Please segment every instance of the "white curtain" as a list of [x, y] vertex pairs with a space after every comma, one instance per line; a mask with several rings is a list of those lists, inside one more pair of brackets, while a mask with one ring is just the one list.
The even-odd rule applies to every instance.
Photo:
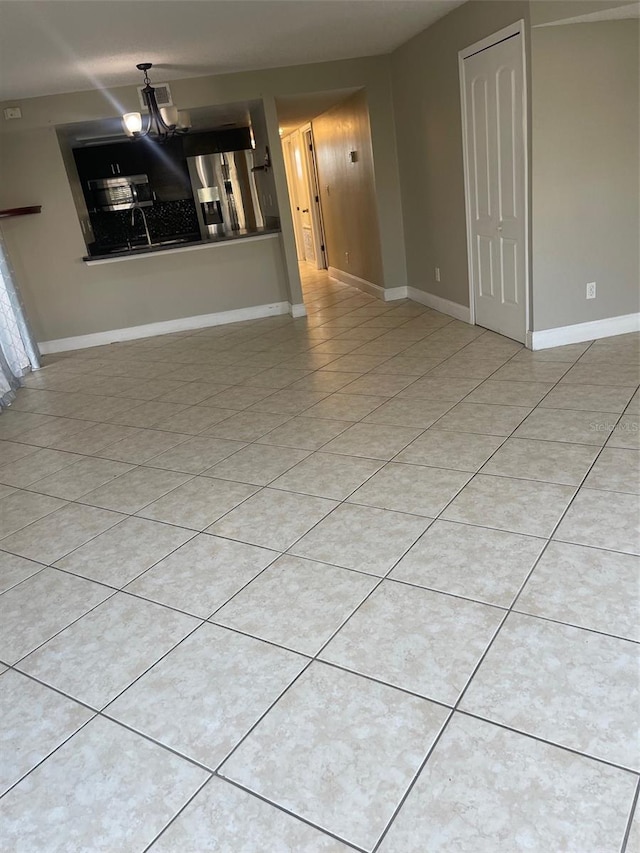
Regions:
[[20, 386], [22, 378], [29, 371], [40, 366], [38, 348], [28, 324], [2, 235], [0, 230], [0, 410], [11, 403], [15, 396], [15, 390]]

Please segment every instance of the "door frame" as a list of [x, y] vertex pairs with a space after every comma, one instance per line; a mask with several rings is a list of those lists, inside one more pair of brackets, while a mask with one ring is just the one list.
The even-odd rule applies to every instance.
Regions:
[[470, 204], [470, 184], [469, 153], [467, 138], [467, 108], [465, 70], [464, 60], [517, 34], [521, 35], [522, 60], [523, 100], [524, 178], [524, 250], [525, 280], [525, 320], [524, 339], [528, 341], [530, 337], [531, 327], [530, 296], [530, 220], [529, 199], [530, 159], [528, 129], [528, 87], [526, 53], [526, 30], [524, 18], [469, 46], [458, 52], [458, 60], [461, 104], [464, 185], [469, 287], [469, 303], [470, 323], [475, 326], [475, 295], [472, 248], [472, 214]]
[[[316, 265], [318, 269], [327, 269], [328, 265], [326, 243], [321, 204], [320, 188], [315, 149], [315, 143], [312, 122], [300, 128], [303, 143], [305, 150], [305, 157], [306, 171], [311, 208], [312, 232], [316, 257]], [[306, 141], [310, 138], [310, 144]]]

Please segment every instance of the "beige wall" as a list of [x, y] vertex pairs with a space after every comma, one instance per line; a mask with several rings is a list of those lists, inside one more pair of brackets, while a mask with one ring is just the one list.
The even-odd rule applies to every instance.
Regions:
[[[533, 142], [532, 152], [533, 208], [533, 273], [534, 329], [538, 330], [637, 312], [640, 308], [639, 231], [639, 85], [639, 21], [627, 20], [536, 28], [532, 32], [532, 64]], [[585, 300], [586, 282], [597, 281], [597, 299]]]
[[30, 99], [19, 102], [24, 118], [14, 122], [0, 121], [0, 208], [42, 203], [44, 212], [35, 218], [5, 221], [3, 232], [39, 340], [48, 340], [152, 322], [285, 300], [301, 302], [292, 220], [286, 197], [286, 181], [275, 104], [275, 96], [357, 87], [367, 89], [375, 159], [382, 164], [376, 186], [376, 202], [384, 234], [382, 250], [385, 286], [407, 284], [388, 56], [172, 81], [173, 100], [182, 108], [263, 99], [273, 167], [272, 178], [278, 197], [284, 240], [276, 253], [273, 240], [89, 268], [79, 260], [86, 251], [54, 128], [63, 124], [118, 115], [137, 108], [136, 86]]
[[[366, 93], [361, 90], [312, 121], [316, 152], [328, 261], [329, 265], [379, 286], [384, 286], [380, 243], [373, 160]], [[349, 156], [350, 151], [357, 151], [357, 162], [351, 162]]]
[[[410, 285], [462, 305], [469, 305], [465, 206], [458, 51], [520, 19], [528, 20], [529, 3], [512, 0], [487, 0], [462, 5], [401, 47], [392, 56], [393, 91], [402, 194], [408, 281]], [[435, 282], [434, 269], [437, 265], [441, 270], [441, 282]]]

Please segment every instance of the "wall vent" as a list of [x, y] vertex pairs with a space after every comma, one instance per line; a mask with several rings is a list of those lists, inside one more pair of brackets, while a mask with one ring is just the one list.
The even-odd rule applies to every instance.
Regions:
[[[152, 83], [153, 87], [155, 90], [156, 99], [159, 107], [173, 106], [173, 103], [169, 84], [159, 83], [161, 84]], [[144, 87], [142, 86], [137, 87], [141, 108], [146, 112], [146, 106], [142, 92]]]

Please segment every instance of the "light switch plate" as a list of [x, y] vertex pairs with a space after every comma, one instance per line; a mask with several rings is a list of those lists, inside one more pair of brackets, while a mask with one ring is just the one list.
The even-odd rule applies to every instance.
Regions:
[[22, 115], [20, 107], [8, 107], [3, 110], [5, 120], [20, 119], [22, 118]]

